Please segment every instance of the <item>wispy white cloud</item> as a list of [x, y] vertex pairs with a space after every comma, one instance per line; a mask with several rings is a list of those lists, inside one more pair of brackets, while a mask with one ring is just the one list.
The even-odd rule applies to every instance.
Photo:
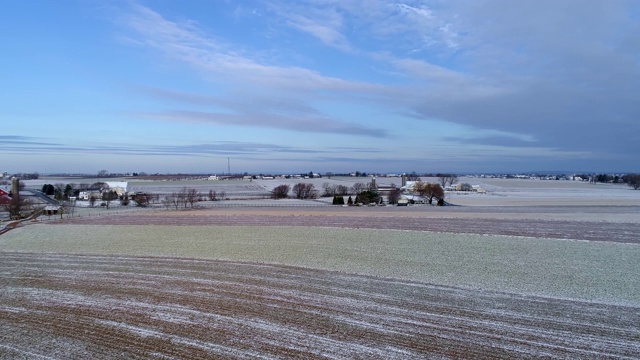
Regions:
[[423, 60], [411, 58], [397, 58], [386, 54], [376, 56], [382, 58], [411, 81], [407, 87], [415, 91], [417, 86], [421, 91], [415, 92], [412, 98], [419, 99], [426, 97], [435, 100], [439, 100], [445, 98], [449, 101], [453, 99], [467, 100], [470, 99], [479, 99], [507, 94], [510, 90], [505, 83], [499, 84], [492, 79], [464, 73], [459, 71], [453, 70], [443, 66], [433, 64]]
[[[135, 87], [134, 89], [155, 98], [186, 104], [191, 104], [206, 107], [219, 107], [235, 113], [241, 113], [257, 115], [264, 113], [286, 114], [292, 116], [322, 116], [322, 113], [312, 106], [304, 102], [304, 100], [290, 97], [269, 96], [269, 94], [255, 94], [239, 91], [228, 93], [223, 96], [204, 95], [199, 93], [190, 93], [154, 87]], [[247, 106], [247, 99], [250, 99], [252, 106]]]
[[347, 136], [364, 136], [382, 138], [389, 136], [386, 130], [382, 129], [376, 129], [356, 124], [338, 122], [325, 118], [319, 118], [307, 116], [302, 118], [273, 114], [261, 114], [257, 115], [245, 114], [235, 114], [215, 112], [184, 110], [172, 110], [172, 111], [138, 113], [136, 115], [148, 118], [157, 119], [168, 120], [176, 122], [196, 122], [225, 125], [247, 127], [257, 127], [281, 129], [296, 132], [326, 133], [339, 134]]
[[318, 71], [296, 66], [284, 66], [272, 65], [254, 60], [249, 56], [243, 54], [225, 42], [200, 33], [199, 29], [192, 22], [180, 23], [168, 20], [152, 10], [140, 5], [135, 5], [134, 10], [123, 18], [125, 24], [137, 32], [130, 35], [137, 41], [162, 52], [168, 57], [187, 63], [197, 69], [205, 71], [217, 80], [223, 80], [230, 83], [242, 80], [250, 82], [254, 85], [266, 86], [284, 91], [324, 91], [328, 90], [341, 92], [354, 91], [379, 91], [380, 87], [376, 85], [367, 83], [348, 81], [339, 78], [321, 75]]
[[124, 18], [127, 25], [134, 29], [140, 42], [163, 53], [169, 57], [192, 66], [213, 79], [225, 82], [229, 89], [226, 96], [209, 96], [194, 94], [186, 94], [175, 91], [155, 89], [145, 91], [154, 95], [200, 105], [214, 105], [224, 108], [224, 112], [177, 110], [145, 115], [155, 118], [179, 121], [196, 121], [241, 126], [252, 126], [282, 129], [299, 132], [338, 133], [349, 133], [359, 136], [388, 137], [387, 131], [330, 117], [311, 105], [314, 99], [339, 99], [359, 93], [368, 94], [380, 93], [384, 88], [380, 85], [349, 81], [334, 77], [325, 76], [316, 71], [300, 67], [270, 65], [259, 62], [237, 52], [232, 47], [203, 34], [191, 23], [184, 24], [170, 21], [148, 8], [136, 5], [133, 12]]
[[[96, 142], [69, 144], [53, 138], [42, 138], [23, 136], [0, 136], [0, 151], [7, 154], [19, 154], [23, 156], [54, 155], [71, 155], [75, 154], [96, 155], [116, 155], [149, 156], [165, 155], [170, 156], [195, 156], [199, 157], [214, 155], [226, 156], [231, 155], [299, 154], [321, 154], [325, 156], [344, 153], [345, 148], [339, 147], [327, 147], [322, 149], [254, 142], [228, 141], [220, 141], [182, 145], [103, 144]], [[348, 152], [357, 153], [368, 153], [375, 152], [375, 149], [350, 147]]]
[[[269, 8], [280, 18], [285, 19], [284, 24], [314, 36], [327, 45], [346, 51], [358, 52], [363, 51], [390, 51], [400, 49], [406, 53], [431, 49], [454, 48], [458, 46], [456, 39], [458, 35], [444, 17], [432, 10], [431, 5], [432, 1], [412, 0], [401, 2], [381, 0], [360, 0], [326, 1], [307, 0], [296, 2], [276, 1], [270, 2]], [[360, 41], [355, 45], [356, 39], [374, 39], [376, 42]]]
[[617, 141], [640, 131], [639, 114], [634, 95], [640, 91], [640, 68], [637, 57], [640, 28], [628, 9], [634, 3], [595, 1], [589, 7], [574, 1], [554, 2], [524, 1], [513, 3], [492, 0], [467, 2], [357, 0], [329, 1], [305, 0], [294, 4], [274, 0], [264, 9], [278, 27], [305, 33], [326, 47], [343, 51], [350, 61], [385, 68], [388, 78], [381, 83], [347, 80], [343, 77], [326, 75], [319, 69], [258, 58], [208, 34], [202, 34], [195, 24], [171, 21], [147, 8], [137, 5], [126, 22], [136, 33], [132, 38], [229, 85], [234, 95], [247, 85], [270, 93], [261, 97], [258, 91], [242, 93], [254, 105], [248, 108], [228, 98], [219, 97], [213, 102], [229, 112], [179, 110], [162, 116], [247, 126], [265, 126], [331, 133], [347, 130], [368, 136], [382, 137], [390, 135], [382, 130], [325, 115], [315, 104], [318, 99], [355, 99], [384, 107], [389, 114], [400, 114], [420, 120], [436, 119], [487, 131], [500, 131], [534, 139], [530, 142], [498, 137], [467, 138], [469, 144], [494, 141], [517, 147], [552, 149], [569, 154], [573, 151], [640, 151], [637, 144]]
[[324, 11], [317, 9], [302, 6], [294, 10], [289, 6], [285, 8], [273, 6], [270, 8], [277, 13], [284, 20], [287, 25], [312, 36], [316, 38], [326, 45], [332, 47], [345, 51], [349, 51], [353, 50], [348, 38], [342, 34], [344, 24], [343, 15], [334, 8], [324, 9]]

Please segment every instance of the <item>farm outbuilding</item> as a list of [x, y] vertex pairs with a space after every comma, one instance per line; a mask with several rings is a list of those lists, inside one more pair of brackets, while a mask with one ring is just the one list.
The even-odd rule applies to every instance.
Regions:
[[105, 182], [106, 185], [108, 185], [109, 189], [117, 193], [118, 196], [122, 196], [126, 194], [128, 190], [128, 182]]
[[48, 205], [44, 207], [43, 212], [44, 215], [54, 215], [59, 213], [61, 207], [56, 205]]
[[100, 191], [81, 191], [78, 196], [78, 199], [81, 200], [88, 200], [92, 198], [90, 197], [93, 197], [97, 199], [102, 199], [102, 195]]
[[423, 204], [427, 203], [427, 199], [421, 196], [408, 194], [403, 194], [400, 199], [400, 200], [404, 200], [409, 203], [414, 204]]

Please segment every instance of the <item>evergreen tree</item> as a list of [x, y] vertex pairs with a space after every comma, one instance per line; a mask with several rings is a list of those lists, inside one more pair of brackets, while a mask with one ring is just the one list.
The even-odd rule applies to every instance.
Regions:
[[55, 189], [53, 185], [51, 184], [44, 184], [42, 188], [42, 192], [47, 195], [54, 195], [55, 191]]

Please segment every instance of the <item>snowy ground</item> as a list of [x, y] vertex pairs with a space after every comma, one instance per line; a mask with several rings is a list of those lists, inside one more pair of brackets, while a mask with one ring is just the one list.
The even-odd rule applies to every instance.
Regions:
[[[476, 222], [463, 223], [458, 220], [381, 216], [363, 218], [346, 214], [339, 217], [324, 213], [312, 215], [274, 215], [246, 213], [235, 215], [205, 212], [201, 213], [182, 212], [94, 218], [78, 218], [70, 222], [33, 225], [12, 230], [0, 237], [0, 248], [4, 251], [20, 252], [125, 255], [213, 259], [270, 263], [339, 271], [464, 287], [614, 303], [640, 305], [640, 278], [630, 275], [640, 273], [640, 227], [625, 227], [617, 234], [619, 223], [605, 230], [599, 241], [583, 241], [599, 231], [596, 223], [578, 223], [587, 233], [581, 233], [573, 226], [552, 228], [553, 235], [563, 239], [549, 239], [548, 222], [517, 221], [511, 224], [492, 222], [480, 228]], [[497, 232], [516, 233], [520, 236], [488, 235]]]
[[602, 205], [640, 205], [640, 192], [633, 189], [623, 184], [591, 184], [587, 182], [544, 180], [516, 179], [463, 178], [459, 180], [474, 185], [478, 185], [487, 190], [486, 194], [458, 192], [447, 192], [447, 201], [461, 205], [469, 205], [498, 206], [502, 205], [517, 206], [524, 206], [543, 205], [550, 206], [573, 205], [595, 206]]
[[[604, 205], [633, 205], [640, 206], [640, 191], [635, 191], [624, 184], [591, 184], [579, 181], [484, 178], [463, 178], [458, 178], [458, 183], [467, 183], [480, 186], [488, 192], [485, 194], [450, 191], [446, 192], [446, 200], [452, 204], [474, 206], [536, 206], [583, 205], [587, 206]], [[243, 180], [220, 180], [216, 181], [202, 180], [174, 181], [130, 181], [128, 190], [132, 192], [138, 191], [165, 194], [179, 191], [185, 187], [193, 188], [206, 196], [210, 190], [225, 193], [226, 197], [252, 199], [268, 197], [269, 192], [278, 185], [286, 184], [292, 187], [299, 182], [311, 183], [321, 192], [325, 183], [350, 187], [356, 182], [369, 183], [372, 179], [368, 177], [338, 177], [305, 179]], [[26, 186], [40, 189], [44, 183], [73, 182], [71, 179], [42, 179], [25, 181]], [[394, 177], [377, 177], [376, 182], [380, 185], [401, 184], [401, 179]], [[423, 181], [438, 183], [438, 178], [422, 178]], [[90, 183], [98, 179], [83, 179]]]
[[[447, 200], [459, 206], [317, 207], [318, 202], [260, 200], [215, 202], [195, 211], [85, 208], [70, 218], [29, 223], [0, 235], [0, 358], [268, 358], [560, 358], [640, 358], [640, 318], [640, 192], [621, 185], [536, 180], [471, 178], [460, 180], [488, 189], [488, 194], [448, 193]], [[203, 182], [200, 192], [232, 187], [238, 192], [263, 192], [282, 183], [277, 179], [216, 185]], [[155, 183], [133, 185], [159, 192], [195, 185], [195, 181], [168, 185]], [[342, 184], [364, 180], [345, 178]], [[315, 179], [319, 187], [328, 179]]]
[[103, 359], [167, 359], [423, 359], [430, 358], [507, 359], [514, 358], [597, 359], [606, 358], [631, 359], [640, 357], [639, 332], [640, 313], [637, 308], [461, 288], [285, 266], [217, 261], [155, 258], [7, 253], [0, 253], [0, 359], [59, 359], [80, 358]]

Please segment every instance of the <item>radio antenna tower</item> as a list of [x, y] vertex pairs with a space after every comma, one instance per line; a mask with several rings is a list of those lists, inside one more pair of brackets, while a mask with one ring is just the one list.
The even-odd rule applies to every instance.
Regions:
[[231, 175], [230, 168], [230, 158], [227, 158], [228, 162], [228, 175]]

